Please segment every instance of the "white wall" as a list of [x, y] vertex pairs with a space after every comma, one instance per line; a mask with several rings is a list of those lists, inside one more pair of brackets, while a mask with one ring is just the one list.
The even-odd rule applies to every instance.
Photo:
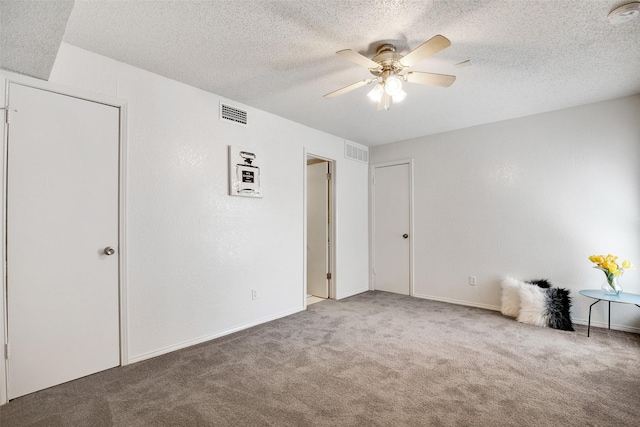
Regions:
[[[180, 83], [74, 47], [62, 44], [49, 81], [121, 98], [128, 102], [128, 242], [128, 282], [129, 356], [132, 361], [140, 360], [249, 326], [299, 311], [304, 308], [303, 243], [303, 173], [306, 162], [304, 150], [336, 159], [337, 207], [337, 263], [335, 271], [338, 299], [368, 290], [367, 166], [344, 158], [344, 140]], [[258, 150], [262, 153], [262, 181], [264, 199], [228, 197], [227, 154], [228, 144]], [[220, 100], [248, 111], [250, 125], [246, 127], [219, 121]], [[258, 300], [251, 300], [251, 289], [258, 290]]]
[[[415, 193], [414, 197], [415, 295], [494, 309], [500, 309], [500, 276], [509, 275], [522, 279], [546, 278], [556, 285], [570, 289], [574, 305], [573, 320], [586, 322], [590, 300], [577, 294], [580, 289], [599, 288], [605, 276], [586, 259], [593, 254], [612, 253], [640, 265], [640, 95], [605, 102], [511, 120], [375, 147], [371, 151], [371, 164], [407, 158], [414, 158]], [[640, 309], [632, 305], [613, 305], [611, 321], [619, 328], [640, 332]], [[626, 292], [640, 293], [640, 271], [627, 271], [620, 280]], [[594, 306], [593, 319], [601, 324], [606, 320], [606, 303]], [[467, 285], [470, 274], [478, 277], [477, 288]]]

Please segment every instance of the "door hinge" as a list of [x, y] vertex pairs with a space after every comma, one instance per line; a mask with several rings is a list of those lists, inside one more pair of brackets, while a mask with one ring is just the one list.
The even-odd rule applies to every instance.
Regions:
[[332, 275], [331, 273], [327, 273], [327, 279], [330, 280], [332, 279]]
[[327, 173], [326, 175], [326, 179], [329, 180], [331, 180], [331, 173]]
[[9, 108], [8, 106], [0, 109], [4, 110], [4, 118], [5, 124], [8, 124], [9, 122]]
[[5, 358], [6, 359], [8, 360], [10, 356], [9, 349], [9, 345], [7, 342], [4, 346], [4, 350]]

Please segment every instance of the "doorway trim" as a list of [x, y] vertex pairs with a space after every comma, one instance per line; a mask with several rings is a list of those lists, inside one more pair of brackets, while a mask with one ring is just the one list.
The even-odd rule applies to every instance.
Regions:
[[2, 335], [2, 354], [0, 358], [0, 406], [8, 402], [8, 367], [6, 363], [6, 344], [8, 340], [7, 308], [6, 255], [7, 221], [6, 223], [7, 207], [8, 127], [6, 121], [9, 98], [9, 85], [13, 83], [58, 94], [111, 106], [119, 109], [118, 188], [118, 237], [119, 241], [118, 274], [119, 307], [120, 355], [120, 366], [129, 365], [128, 351], [127, 268], [127, 234], [126, 230], [127, 194], [127, 102], [121, 99], [105, 95], [94, 93], [9, 72], [0, 69], [0, 94], [2, 101], [1, 110], [3, 119], [2, 134], [2, 172], [0, 176], [0, 184], [2, 188], [1, 213], [2, 228], [1, 233], [0, 255], [2, 259], [1, 266], [1, 284], [2, 304], [0, 308], [0, 327]]
[[409, 167], [409, 235], [411, 236], [409, 243], [409, 295], [414, 296], [414, 244], [415, 240], [414, 227], [414, 174], [413, 159], [402, 159], [388, 162], [378, 163], [370, 165], [370, 181], [369, 185], [370, 215], [369, 221], [370, 239], [370, 255], [369, 263], [370, 267], [369, 278], [369, 290], [375, 290], [375, 280], [374, 276], [375, 264], [375, 248], [373, 242], [375, 242], [375, 176], [376, 168], [386, 167], [407, 164]]
[[303, 152], [303, 283], [302, 296], [304, 309], [307, 308], [306, 298], [307, 282], [307, 161], [308, 157], [314, 158], [328, 162], [331, 178], [329, 181], [329, 237], [330, 241], [329, 250], [329, 273], [331, 273], [331, 278], [329, 281], [329, 299], [335, 299], [337, 294], [338, 279], [336, 272], [336, 250], [337, 246], [336, 241], [336, 215], [337, 211], [336, 204], [336, 187], [337, 174], [336, 167], [336, 160], [328, 154], [308, 150], [304, 147]]

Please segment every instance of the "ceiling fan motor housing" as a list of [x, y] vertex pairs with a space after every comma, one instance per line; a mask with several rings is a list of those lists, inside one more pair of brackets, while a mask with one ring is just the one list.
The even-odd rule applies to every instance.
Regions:
[[383, 69], [373, 69], [369, 71], [376, 76], [383, 76], [384, 73], [394, 75], [406, 68], [399, 62], [402, 56], [396, 52], [395, 46], [388, 44], [384, 44], [378, 47], [376, 56], [371, 59], [380, 65]]

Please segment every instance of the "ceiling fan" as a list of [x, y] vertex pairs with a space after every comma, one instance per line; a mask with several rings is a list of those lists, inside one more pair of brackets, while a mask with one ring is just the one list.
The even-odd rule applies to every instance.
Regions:
[[450, 46], [451, 42], [445, 37], [441, 35], [436, 35], [424, 43], [403, 56], [396, 52], [395, 46], [388, 44], [383, 44], [378, 47], [376, 55], [370, 59], [350, 49], [340, 50], [336, 54], [368, 69], [376, 77], [362, 80], [322, 96], [326, 99], [330, 99], [371, 83], [377, 82], [373, 89], [366, 95], [378, 104], [377, 110], [389, 110], [392, 103], [400, 102], [406, 98], [407, 94], [402, 88], [402, 81], [406, 82], [448, 87], [455, 81], [456, 76], [414, 71], [405, 71], [410, 67], [422, 60]]

